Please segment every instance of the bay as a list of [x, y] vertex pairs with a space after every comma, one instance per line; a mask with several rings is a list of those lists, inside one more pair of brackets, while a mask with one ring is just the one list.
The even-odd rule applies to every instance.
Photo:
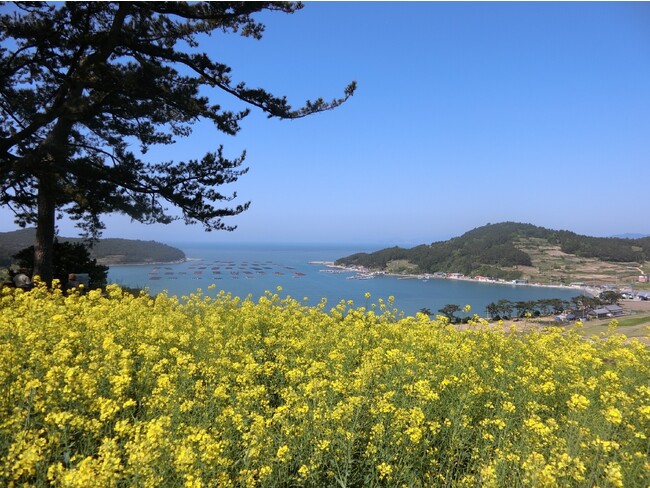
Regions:
[[[280, 297], [289, 296], [310, 305], [317, 305], [324, 297], [331, 308], [343, 300], [352, 300], [356, 306], [366, 306], [391, 296], [395, 297], [394, 307], [411, 316], [424, 307], [435, 313], [446, 304], [470, 305], [473, 313], [484, 315], [486, 304], [502, 299], [521, 301], [555, 298], [567, 300], [584, 292], [575, 289], [487, 283], [459, 280], [443, 279], [417, 280], [387, 276], [366, 280], [347, 279], [355, 273], [330, 273], [325, 266], [309, 263], [315, 261], [331, 261], [358, 252], [367, 252], [376, 250], [359, 246], [302, 244], [289, 245], [177, 243], [173, 245], [185, 251], [188, 261], [182, 263], [132, 266], [111, 266], [108, 274], [109, 282], [124, 286], [148, 289], [152, 295], [163, 291], [181, 298], [195, 292], [200, 288], [206, 295], [214, 295], [222, 290], [244, 298], [250, 295], [255, 301], [267, 291], [278, 293], [277, 288], [281, 286]], [[370, 299], [365, 298], [366, 293], [372, 294]], [[214, 283], [216, 288], [208, 289]]]

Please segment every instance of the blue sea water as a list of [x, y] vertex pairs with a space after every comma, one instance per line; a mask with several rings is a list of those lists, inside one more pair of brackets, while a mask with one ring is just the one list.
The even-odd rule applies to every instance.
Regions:
[[[356, 306], [363, 306], [391, 296], [395, 297], [394, 307], [410, 316], [424, 307], [436, 312], [446, 304], [470, 305], [473, 313], [484, 315], [486, 304], [503, 299], [514, 301], [536, 300], [544, 298], [568, 299], [582, 293], [578, 290], [503, 284], [496, 284], [444, 279], [418, 280], [393, 277], [379, 277], [368, 280], [346, 279], [355, 273], [326, 273], [326, 266], [309, 263], [315, 261], [331, 261], [358, 252], [370, 252], [377, 249], [355, 246], [331, 245], [314, 245], [202, 244], [172, 244], [184, 251], [189, 260], [184, 263], [134, 266], [112, 266], [109, 270], [109, 281], [123, 286], [148, 288], [151, 293], [156, 294], [165, 290], [169, 295], [186, 296], [200, 288], [205, 294], [214, 295], [220, 290], [230, 292], [235, 296], [259, 298], [267, 291], [277, 292], [277, 287], [282, 287], [281, 296], [290, 296], [311, 305], [317, 305], [324, 297], [332, 308], [342, 300], [353, 300]], [[216, 289], [207, 289], [210, 284], [216, 284]], [[366, 292], [372, 294], [369, 301], [365, 297]]]

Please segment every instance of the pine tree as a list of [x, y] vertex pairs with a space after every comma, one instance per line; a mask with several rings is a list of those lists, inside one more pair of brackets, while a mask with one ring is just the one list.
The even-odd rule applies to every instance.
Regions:
[[[337, 107], [354, 93], [355, 82], [346, 87], [343, 97], [327, 102], [320, 98], [294, 110], [284, 97], [277, 97], [263, 89], [232, 81], [230, 68], [200, 50], [200, 37], [222, 31], [260, 39], [265, 26], [252, 17], [263, 9], [291, 13], [302, 7], [298, 2], [69, 2], [63, 3], [15, 2], [13, 9], [4, 4], [0, 24], [0, 203], [12, 209], [19, 225], [36, 224], [34, 272], [49, 282], [52, 277], [52, 251], [57, 213], [71, 216], [88, 237], [96, 238], [103, 228], [101, 215], [117, 211], [143, 223], [168, 223], [177, 218], [168, 212], [167, 205], [180, 209], [185, 223], [200, 223], [208, 230], [233, 230], [222, 219], [245, 211], [249, 203], [226, 206], [237, 194], [222, 194], [217, 187], [233, 182], [248, 170], [242, 166], [245, 154], [231, 160], [224, 157], [221, 146], [197, 159], [172, 162], [147, 162], [143, 156], [150, 146], [170, 144], [177, 138], [190, 136], [192, 125], [199, 120], [210, 120], [219, 132], [236, 134], [249, 109], [234, 112], [222, 109], [210, 97], [228, 94], [277, 118], [298, 118]], [[132, 149], [134, 140], [140, 145], [138, 153]], [[208, 87], [210, 98], [201, 93]]]

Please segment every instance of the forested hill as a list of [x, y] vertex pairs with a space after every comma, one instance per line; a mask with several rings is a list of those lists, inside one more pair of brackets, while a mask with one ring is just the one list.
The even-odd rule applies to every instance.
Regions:
[[[95, 243], [90, 254], [101, 264], [110, 265], [177, 262], [185, 259], [185, 254], [179, 249], [154, 241], [147, 241], [112, 238], [107, 238]], [[34, 245], [35, 229], [22, 229], [17, 231], [0, 233], [0, 266], [7, 266], [12, 263], [11, 257], [24, 248]], [[83, 242], [80, 238], [59, 237], [59, 242]]]
[[[564, 230], [558, 231], [527, 224], [507, 222], [495, 224], [489, 224], [472, 230], [458, 237], [442, 242], [437, 242], [408, 249], [393, 247], [370, 253], [360, 253], [339, 259], [336, 263], [340, 265], [358, 265], [377, 270], [418, 273], [455, 272], [467, 275], [480, 275], [500, 278], [513, 279], [547, 272], [549, 278], [563, 279], [577, 273], [579, 263], [592, 265], [600, 263], [627, 263], [626, 268], [630, 268], [637, 274], [636, 267], [650, 259], [650, 237], [634, 239], [588, 237]], [[549, 266], [554, 269], [544, 269]]]

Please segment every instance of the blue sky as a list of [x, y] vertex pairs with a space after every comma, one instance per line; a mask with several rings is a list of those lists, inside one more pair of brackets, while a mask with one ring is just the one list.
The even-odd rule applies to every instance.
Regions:
[[[349, 81], [358, 81], [358, 93], [339, 109], [294, 121], [271, 120], [255, 110], [244, 122], [238, 136], [224, 136], [207, 124], [199, 124], [190, 138], [148, 153], [151, 158], [193, 159], [223, 143], [227, 155], [236, 156], [246, 148], [249, 173], [228, 188], [252, 203], [250, 210], [228, 222], [239, 226], [233, 233], [205, 233], [200, 226], [136, 224], [120, 216], [107, 216], [105, 236], [178, 241], [253, 242], [328, 242], [412, 245], [446, 239], [490, 222], [517, 221], [596, 236], [650, 232], [650, 3], [552, 3], [307, 2], [302, 10], [292, 15], [269, 12], [258, 17], [267, 25], [262, 41], [221, 34], [208, 38], [202, 48], [233, 68], [233, 78], [286, 96], [296, 107], [310, 97], [338, 98]], [[242, 108], [239, 103], [217, 92], [213, 98], [225, 107]], [[0, 230], [13, 230], [10, 215], [2, 211]], [[63, 221], [58, 224], [62, 235], [74, 235], [74, 226]]]

